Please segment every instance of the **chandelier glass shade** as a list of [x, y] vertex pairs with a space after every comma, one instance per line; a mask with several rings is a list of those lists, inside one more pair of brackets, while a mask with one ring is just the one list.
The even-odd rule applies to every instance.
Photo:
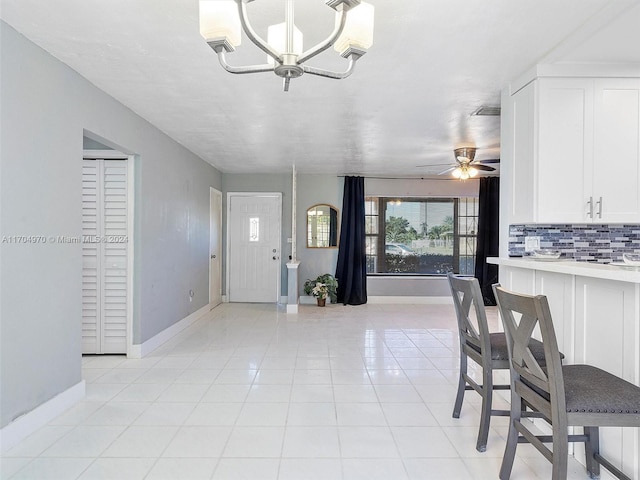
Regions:
[[[287, 0], [286, 15], [285, 22], [268, 27], [267, 42], [255, 32], [248, 17], [247, 4], [255, 0], [200, 0], [200, 32], [210, 46], [217, 54], [220, 63], [227, 72], [238, 74], [272, 72], [283, 78], [284, 90], [288, 92], [290, 80], [306, 73], [332, 79], [344, 79], [353, 73], [356, 61], [373, 45], [374, 7], [360, 0], [326, 0], [326, 5], [335, 10], [336, 14], [335, 27], [326, 39], [308, 50], [303, 50], [303, 33], [294, 26], [294, 0]], [[226, 53], [232, 52], [241, 44], [243, 32], [253, 44], [266, 53], [268, 58], [267, 63], [261, 65], [239, 66], [229, 65], [226, 60]], [[348, 68], [340, 73], [306, 65], [305, 62], [326, 50], [332, 46], [343, 57], [349, 60]]]

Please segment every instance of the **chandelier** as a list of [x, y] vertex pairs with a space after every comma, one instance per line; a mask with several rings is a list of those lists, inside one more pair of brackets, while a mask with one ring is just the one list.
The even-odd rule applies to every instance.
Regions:
[[[305, 73], [333, 79], [344, 79], [353, 73], [356, 61], [373, 45], [374, 6], [359, 0], [326, 0], [326, 5], [336, 11], [335, 28], [326, 39], [308, 50], [303, 50], [302, 43], [303, 35], [294, 24], [294, 0], [287, 0], [285, 22], [268, 27], [267, 42], [257, 34], [249, 21], [246, 5], [255, 0], [200, 0], [200, 32], [210, 46], [217, 54], [220, 63], [227, 72], [238, 74], [273, 72], [283, 79], [283, 89], [288, 92], [291, 79], [298, 78]], [[258, 65], [242, 66], [230, 66], [226, 60], [226, 53], [233, 52], [240, 43], [242, 30], [255, 46], [267, 53], [267, 63]], [[305, 62], [326, 50], [332, 46], [343, 57], [350, 61], [344, 72], [336, 72], [306, 65]]]

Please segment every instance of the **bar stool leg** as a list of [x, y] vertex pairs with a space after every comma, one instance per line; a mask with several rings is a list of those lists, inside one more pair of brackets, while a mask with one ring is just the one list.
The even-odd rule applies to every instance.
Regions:
[[458, 389], [454, 406], [453, 415], [452, 413], [453, 418], [459, 418], [465, 393], [466, 381], [464, 377], [467, 373], [467, 355], [462, 351], [462, 347], [461, 345], [460, 360], [460, 371], [459, 376]]
[[553, 431], [552, 436], [553, 440], [552, 467], [552, 480], [566, 480], [567, 476], [568, 460], [568, 430], [566, 424], [563, 425], [553, 426]]
[[599, 431], [598, 427], [588, 427], [584, 426], [584, 432], [588, 439], [585, 443], [586, 463], [587, 471], [590, 477], [596, 479], [600, 477], [600, 464], [595, 460], [595, 455], [599, 453]]
[[492, 403], [493, 386], [492, 371], [488, 368], [483, 368], [482, 405], [481, 417], [479, 431], [476, 448], [479, 452], [485, 452], [488, 438], [491, 417]]
[[515, 427], [515, 422], [521, 420], [521, 411], [520, 406], [522, 402], [521, 396], [516, 393], [512, 383], [511, 408], [509, 426], [506, 445], [499, 475], [500, 480], [509, 480], [512, 471], [518, 440], [518, 432]]

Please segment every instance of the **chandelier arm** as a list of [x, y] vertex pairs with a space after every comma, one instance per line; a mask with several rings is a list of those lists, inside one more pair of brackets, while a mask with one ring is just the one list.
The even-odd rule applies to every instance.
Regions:
[[302, 65], [304, 72], [310, 74], [333, 79], [342, 79], [346, 78], [352, 74], [354, 70], [356, 61], [360, 56], [353, 55], [349, 57], [349, 64], [347, 70], [343, 72], [335, 72], [323, 69], [313, 67], [305, 65]]
[[246, 0], [236, 0], [238, 6], [238, 10], [243, 30], [253, 43], [280, 64], [282, 64], [281, 55], [259, 36], [252, 27], [249, 21], [246, 9]]
[[216, 49], [218, 56], [219, 61], [221, 65], [227, 72], [235, 74], [245, 74], [252, 73], [269, 72], [273, 72], [275, 65], [268, 64], [245, 66], [233, 66], [229, 65], [226, 61], [226, 57], [225, 53], [223, 49]]
[[298, 63], [302, 63], [306, 61], [333, 46], [336, 41], [343, 31], [346, 24], [347, 14], [348, 9], [343, 8], [341, 12], [339, 25], [338, 23], [332, 33], [325, 40], [314, 47], [302, 53], [298, 59]]

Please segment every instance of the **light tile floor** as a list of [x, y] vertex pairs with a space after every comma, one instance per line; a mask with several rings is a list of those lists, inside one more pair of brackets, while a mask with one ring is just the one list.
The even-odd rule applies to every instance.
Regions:
[[[301, 306], [299, 315], [288, 315], [275, 305], [223, 304], [144, 359], [127, 359], [122, 356], [84, 356], [82, 362], [87, 388], [86, 399], [11, 449], [1, 459], [1, 479], [87, 479], [342, 480], [497, 479], [508, 419], [493, 417], [487, 452], [480, 454], [475, 449], [479, 412], [479, 397], [473, 391], [467, 394], [460, 419], [451, 418], [458, 364], [456, 324], [452, 305], [429, 305]], [[519, 445], [512, 479], [550, 479], [550, 465], [529, 445]], [[587, 479], [586, 472], [578, 462], [570, 458], [570, 479]], [[489, 309], [490, 322], [496, 323], [496, 310]]]

